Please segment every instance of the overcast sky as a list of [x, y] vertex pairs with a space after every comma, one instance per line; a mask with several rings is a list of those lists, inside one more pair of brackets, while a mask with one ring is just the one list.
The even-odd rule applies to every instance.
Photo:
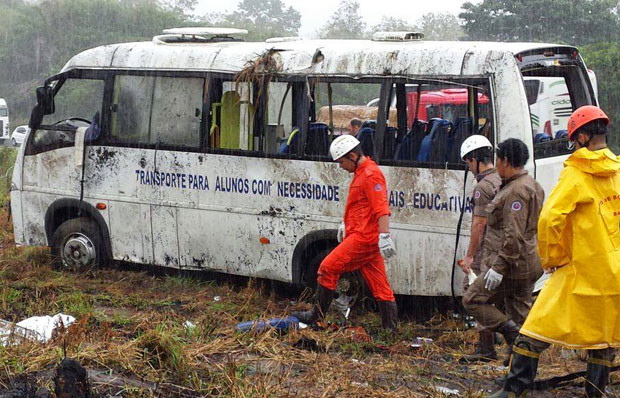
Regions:
[[[466, 1], [458, 0], [435, 0], [431, 1], [423, 0], [358, 0], [360, 4], [360, 13], [364, 18], [365, 22], [371, 26], [379, 23], [383, 16], [396, 17], [411, 22], [417, 20], [420, 16], [429, 12], [449, 12], [458, 15], [461, 5]], [[320, 26], [322, 26], [337, 9], [340, 2], [336, 0], [282, 0], [288, 6], [292, 6], [302, 14], [302, 24], [300, 35], [306, 37], [313, 37]], [[196, 11], [200, 15], [212, 12], [227, 12], [235, 9], [240, 0], [200, 0]]]

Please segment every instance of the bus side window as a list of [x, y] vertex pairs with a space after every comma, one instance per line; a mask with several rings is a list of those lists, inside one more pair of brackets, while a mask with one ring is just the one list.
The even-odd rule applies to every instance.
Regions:
[[[402, 107], [402, 102], [406, 102], [406, 119], [407, 127], [403, 136], [401, 125], [403, 117], [399, 118], [399, 132], [393, 156], [390, 160], [407, 165], [438, 168], [459, 167], [463, 166], [459, 153], [461, 143], [471, 134], [480, 133], [480, 127], [486, 124], [485, 133], [490, 135], [489, 139], [492, 141], [492, 106], [488, 93], [488, 86], [486, 82], [465, 80], [450, 82], [417, 82], [405, 84], [406, 99], [401, 99], [399, 107]], [[408, 162], [424, 162], [418, 164]], [[398, 82], [395, 87], [403, 84]]]
[[244, 83], [237, 83], [233, 81], [228, 81], [214, 80], [214, 85], [217, 84], [221, 86], [221, 97], [215, 98], [211, 108], [211, 123], [209, 129], [209, 146], [213, 148], [236, 150], [254, 150], [255, 146], [253, 121], [254, 113], [254, 108], [251, 100], [253, 91], [252, 87]]
[[[44, 116], [40, 127], [33, 133], [32, 144], [28, 145], [26, 151], [31, 154], [73, 145], [74, 143], [75, 130], [80, 127], [90, 127], [94, 120], [101, 117], [105, 80], [68, 78], [60, 87], [54, 98], [55, 104], [55, 113]], [[99, 134], [94, 134], [93, 139], [99, 138]]]
[[120, 75], [115, 77], [111, 123], [111, 128], [110, 137], [114, 143], [133, 144], [148, 144], [152, 141], [150, 137], [149, 124], [151, 109], [151, 100], [155, 77], [151, 76], [138, 76]]
[[204, 79], [200, 78], [180, 78], [158, 77], [155, 82], [153, 98], [153, 106], [151, 118], [151, 142], [165, 145], [198, 148], [200, 144], [200, 130], [202, 115], [202, 103]]
[[150, 146], [162, 145], [166, 146], [198, 148], [200, 143], [200, 128], [202, 117], [202, 103], [204, 79], [198, 78], [193, 78], [119, 75], [115, 78], [111, 126], [111, 138], [113, 142]]
[[287, 147], [287, 142], [289, 138], [293, 140], [294, 136], [290, 136], [293, 130], [292, 84], [284, 82], [271, 82], [269, 85], [267, 99], [267, 126], [265, 132], [265, 136], [264, 151], [269, 154], [278, 153], [286, 153], [290, 148], [290, 143], [288, 143], [289, 147]]

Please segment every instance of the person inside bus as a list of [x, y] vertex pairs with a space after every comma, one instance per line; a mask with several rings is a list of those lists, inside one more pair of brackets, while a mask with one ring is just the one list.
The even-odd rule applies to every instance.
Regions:
[[[491, 142], [485, 137], [481, 135], [472, 135], [466, 139], [460, 147], [460, 158], [467, 163], [468, 168], [474, 175], [477, 181], [473, 194], [473, 217], [471, 225], [471, 233], [468, 248], [464, 259], [458, 264], [467, 275], [471, 272], [476, 275], [480, 275], [489, 271], [481, 260], [488, 215], [486, 208], [496, 195], [501, 185], [501, 179], [493, 163], [493, 148]], [[463, 357], [462, 362], [486, 361], [498, 358], [495, 349], [494, 332], [480, 327], [478, 341], [474, 353]], [[468, 278], [464, 278], [464, 288], [467, 292], [469, 285]]]
[[358, 132], [361, 128], [363, 123], [361, 119], [355, 118], [354, 118], [350, 120], [348, 125], [347, 126], [347, 133], [352, 136], [356, 137]]
[[[497, 172], [502, 179], [500, 189], [486, 209], [487, 216], [487, 226], [482, 255], [481, 267], [488, 270], [484, 273], [479, 275], [463, 296], [464, 307], [476, 320], [480, 327], [492, 333], [497, 331], [501, 333], [510, 347], [519, 333], [519, 326], [525, 319], [531, 306], [534, 283], [542, 273], [540, 262], [536, 248], [537, 242], [537, 224], [544, 197], [543, 187], [523, 168], [530, 157], [526, 144], [514, 137], [501, 142], [498, 146], [496, 161]], [[503, 303], [506, 313], [502, 312], [496, 303]]]
[[343, 135], [336, 138], [330, 146], [331, 157], [345, 170], [353, 174], [344, 214], [344, 221], [339, 228], [337, 236], [339, 244], [321, 263], [318, 270], [316, 302], [310, 310], [292, 313], [302, 322], [310, 324], [323, 318], [330, 305], [341, 274], [347, 272], [352, 272], [359, 269], [378, 305], [383, 327], [396, 333], [397, 329], [397, 307], [393, 293], [387, 278], [384, 259], [390, 258], [395, 255], [395, 246], [390, 234], [389, 225], [390, 212], [384, 175], [374, 161], [363, 154], [360, 142], [352, 135]]
[[615, 353], [614, 348], [620, 347], [620, 232], [618, 227], [620, 215], [620, 159], [607, 148], [607, 127], [610, 119], [599, 107], [588, 105], [575, 110], [568, 121], [568, 138], [574, 143], [577, 150], [566, 160], [558, 182], [543, 208], [538, 225], [538, 250], [544, 271], [551, 274], [528, 316], [514, 344], [510, 369], [502, 390], [491, 395], [496, 398], [518, 396], [533, 387], [540, 354], [553, 343], [569, 348], [587, 349], [589, 355], [586, 375], [585, 390], [587, 398], [604, 396]]

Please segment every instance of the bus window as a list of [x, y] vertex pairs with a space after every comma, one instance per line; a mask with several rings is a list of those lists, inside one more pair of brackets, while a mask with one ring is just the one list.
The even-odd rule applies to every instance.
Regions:
[[391, 154], [391, 160], [404, 165], [439, 167], [444, 168], [449, 166], [456, 167], [462, 166], [459, 154], [460, 145], [470, 134], [484, 134], [493, 142], [492, 111], [488, 83], [475, 81], [449, 82], [442, 83], [436, 82], [402, 83], [395, 84], [393, 90], [398, 92], [400, 86], [404, 86], [405, 96], [401, 101], [394, 101], [397, 109], [406, 108], [399, 120], [397, 138], [391, 145], [387, 140], [383, 145], [389, 148], [383, 152]]
[[298, 127], [294, 125], [293, 119], [292, 92], [293, 88], [291, 83], [281, 82], [271, 82], [268, 87], [267, 104], [267, 124], [265, 132], [265, 138], [264, 151], [271, 154], [276, 153], [286, 153], [290, 144], [288, 141], [289, 137], [294, 140], [294, 136], [297, 132], [292, 132]]
[[245, 82], [236, 82], [232, 80], [213, 79], [209, 86], [210, 94], [212, 98], [209, 120], [210, 124], [208, 131], [208, 147], [218, 149], [252, 151], [260, 149], [258, 137], [254, 133], [255, 108], [253, 104], [254, 89], [252, 84]]
[[55, 113], [44, 116], [40, 127], [34, 132], [32, 140], [32, 147], [26, 150], [30, 153], [43, 151], [73, 145], [74, 141], [76, 128], [81, 127], [89, 127], [93, 122], [97, 128], [92, 134], [91, 140], [98, 139], [101, 131], [101, 114], [105, 81], [92, 79], [62, 79], [55, 83], [60, 85], [54, 99], [55, 105]]
[[[378, 106], [366, 106], [369, 102], [380, 95], [382, 85], [378, 83], [338, 82], [332, 82], [316, 81], [313, 92], [314, 107], [311, 106], [310, 124], [308, 136], [308, 144], [306, 148], [306, 155], [321, 156], [328, 158], [329, 137], [345, 134], [355, 135], [361, 143], [363, 151], [367, 156], [374, 157], [373, 143], [376, 127]], [[395, 109], [390, 115], [391, 124], [396, 124], [396, 114]], [[351, 125], [352, 119], [358, 119], [361, 126]]]
[[596, 104], [595, 94], [591, 82], [591, 78], [583, 66], [576, 50], [568, 50], [564, 48], [549, 48], [543, 50], [531, 51], [516, 55], [522, 75], [529, 104], [532, 130], [532, 137], [534, 144], [534, 158], [538, 159], [569, 154], [573, 149], [567, 138], [567, 123], [572, 112], [580, 106], [590, 104]]
[[202, 106], [204, 79], [198, 78], [120, 75], [115, 78], [110, 137], [113, 142], [141, 146], [163, 146], [174, 147], [199, 148], [200, 144], [200, 129], [202, 117]]

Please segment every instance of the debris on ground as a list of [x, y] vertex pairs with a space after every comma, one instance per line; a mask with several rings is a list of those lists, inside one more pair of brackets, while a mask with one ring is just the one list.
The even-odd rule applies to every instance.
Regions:
[[288, 316], [284, 318], [275, 318], [264, 321], [252, 321], [242, 322], [236, 325], [236, 331], [245, 332], [251, 331], [262, 332], [270, 329], [274, 329], [277, 331], [282, 332], [292, 328], [293, 329], [297, 328], [300, 322], [298, 318], [294, 316]]
[[452, 389], [445, 387], [439, 386], [435, 386], [435, 390], [440, 393], [447, 396], [455, 396], [460, 397], [461, 395], [458, 389]]
[[421, 337], [417, 337], [408, 345], [412, 348], [419, 348], [425, 345], [427, 345], [433, 343], [433, 339], [429, 338]]
[[58, 329], [66, 329], [75, 322], [76, 319], [73, 316], [60, 313], [53, 316], [33, 316], [16, 323], [12, 323], [4, 320], [0, 320], [0, 343], [5, 346], [13, 344], [19, 344], [27, 340], [45, 343], [50, 340]]

